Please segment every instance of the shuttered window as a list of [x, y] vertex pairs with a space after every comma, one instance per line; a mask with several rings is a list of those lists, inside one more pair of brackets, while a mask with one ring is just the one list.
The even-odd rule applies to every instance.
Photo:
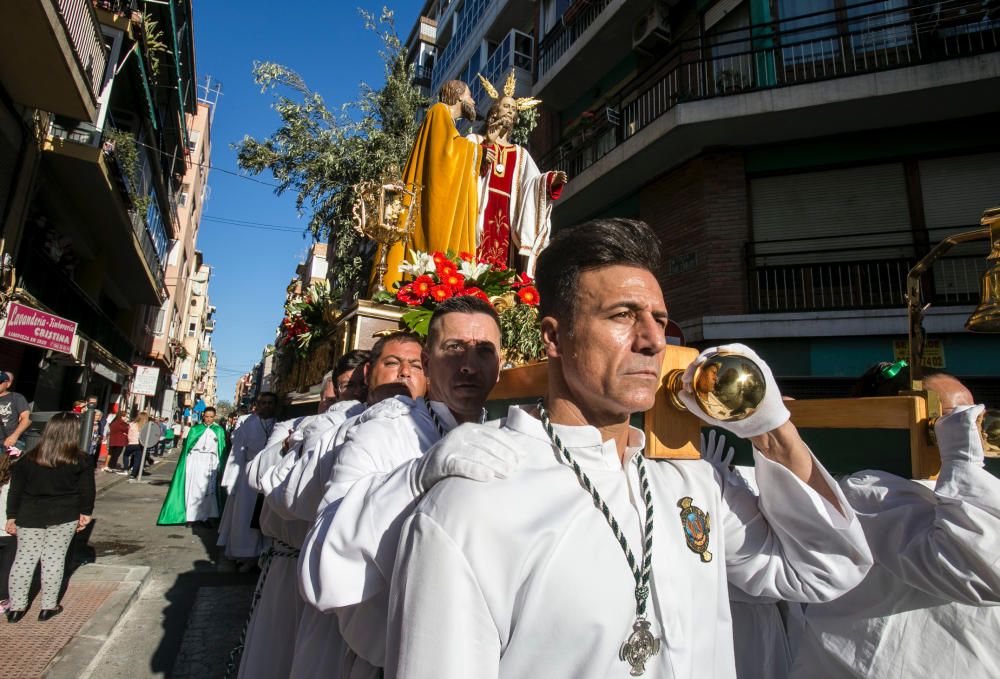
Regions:
[[912, 235], [903, 167], [899, 163], [751, 179], [751, 203], [755, 252], [758, 265], [898, 259], [913, 256]]
[[[951, 234], [977, 228], [983, 211], [991, 207], [1000, 206], [1000, 152], [919, 161], [919, 165], [925, 217], [932, 244]], [[987, 266], [985, 258], [988, 248], [985, 241], [956, 245], [945, 258], [935, 263], [933, 270], [936, 292], [951, 301], [966, 301], [971, 303], [977, 299], [981, 277]]]

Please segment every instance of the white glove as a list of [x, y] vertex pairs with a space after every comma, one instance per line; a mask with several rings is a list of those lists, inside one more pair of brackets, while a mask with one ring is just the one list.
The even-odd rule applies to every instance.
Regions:
[[[741, 438], [748, 439], [774, 430], [789, 420], [790, 414], [782, 400], [780, 392], [769, 367], [753, 350], [741, 343], [707, 348], [688, 366], [683, 377], [683, 389], [677, 396], [689, 411], [710, 425], [723, 428]], [[696, 369], [704, 362], [718, 353], [725, 353], [741, 355], [753, 360], [759, 367], [765, 379], [765, 396], [754, 413], [742, 420], [726, 422], [713, 418], [703, 411], [697, 402], [692, 385]]]
[[984, 451], [979, 422], [979, 418], [985, 410], [985, 405], [976, 405], [972, 406], [958, 406], [949, 415], [939, 418], [934, 425], [942, 462], [968, 462], [979, 467], [984, 467]]
[[726, 450], [726, 435], [718, 434], [714, 429], [709, 432], [707, 442], [704, 432], [700, 432], [701, 442], [701, 457], [712, 465], [726, 482], [734, 486], [742, 486], [739, 474], [729, 468], [735, 455], [735, 447], [731, 446]]
[[442, 479], [453, 476], [484, 482], [499, 478], [505, 478], [519, 466], [521, 454], [514, 446], [510, 438], [495, 427], [473, 423], [465, 423], [453, 430], [418, 459], [411, 473], [411, 486], [415, 495], [420, 496]]

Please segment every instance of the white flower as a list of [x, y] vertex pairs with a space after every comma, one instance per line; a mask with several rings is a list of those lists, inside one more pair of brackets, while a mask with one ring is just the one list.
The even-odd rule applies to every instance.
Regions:
[[410, 261], [404, 261], [398, 267], [399, 272], [405, 274], [409, 274], [415, 277], [428, 273], [432, 273], [436, 270], [433, 256], [429, 253], [410, 250]]
[[458, 271], [468, 280], [473, 280], [477, 279], [482, 275], [488, 272], [491, 268], [489, 263], [475, 262], [461, 260], [458, 267]]

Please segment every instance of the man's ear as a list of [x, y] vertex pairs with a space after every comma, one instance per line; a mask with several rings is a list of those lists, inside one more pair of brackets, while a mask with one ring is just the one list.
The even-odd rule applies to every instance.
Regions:
[[421, 361], [421, 365], [425, 376], [429, 375], [428, 374], [429, 362], [429, 353], [425, 346], [421, 351], [421, 355], [420, 357]]
[[546, 358], [552, 359], [557, 358], [561, 355], [559, 339], [559, 321], [555, 318], [550, 316], [546, 316], [541, 319], [540, 325], [542, 342], [545, 349]]
[[365, 362], [363, 365], [363, 371], [364, 383], [367, 387], [369, 383], [369, 378], [370, 362]]

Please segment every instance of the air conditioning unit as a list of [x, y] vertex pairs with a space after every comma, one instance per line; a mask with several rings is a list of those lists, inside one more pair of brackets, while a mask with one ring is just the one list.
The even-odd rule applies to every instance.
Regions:
[[669, 11], [666, 2], [654, 2], [650, 9], [637, 19], [633, 27], [632, 37], [633, 49], [641, 51], [649, 51], [659, 44], [669, 44], [672, 39], [672, 33], [669, 21]]
[[71, 347], [71, 354], [74, 360], [80, 365], [84, 365], [89, 346], [89, 341], [81, 337], [78, 333], [74, 338]]

